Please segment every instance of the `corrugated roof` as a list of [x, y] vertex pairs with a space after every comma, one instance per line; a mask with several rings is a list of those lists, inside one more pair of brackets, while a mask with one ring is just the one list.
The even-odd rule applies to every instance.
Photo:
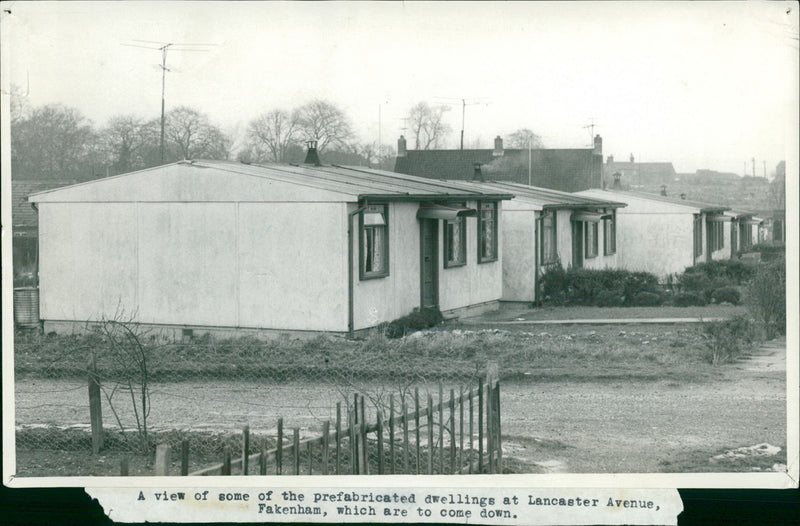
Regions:
[[[484, 176], [496, 181], [502, 180], [523, 183], [528, 183], [528, 149], [505, 149], [502, 156], [495, 156], [492, 149], [468, 149], [464, 150], [407, 150], [406, 155], [397, 157], [395, 167], [396, 172], [432, 178], [443, 178], [449, 180], [472, 180], [475, 163], [481, 163]], [[602, 155], [595, 154], [593, 149], [535, 149], [530, 151], [531, 183], [536, 186], [570, 192], [590, 188], [599, 184], [602, 173]]]
[[442, 181], [368, 168], [330, 165], [316, 166], [308, 165], [270, 164], [245, 164], [231, 161], [197, 160], [181, 162], [81, 184], [88, 185], [121, 178], [135, 177], [137, 173], [157, 171], [166, 167], [178, 165], [201, 169], [208, 169], [283, 182], [337, 193], [354, 200], [361, 199], [405, 200], [418, 201], [428, 199], [509, 199], [514, 196], [506, 192], [487, 192], [452, 181]]
[[618, 208], [627, 206], [626, 203], [608, 200], [604, 200], [577, 194], [505, 181], [488, 181], [483, 183], [477, 182], [468, 183], [477, 188], [481, 188], [497, 192], [506, 192], [514, 194], [517, 199], [522, 199], [547, 209], [604, 208]]

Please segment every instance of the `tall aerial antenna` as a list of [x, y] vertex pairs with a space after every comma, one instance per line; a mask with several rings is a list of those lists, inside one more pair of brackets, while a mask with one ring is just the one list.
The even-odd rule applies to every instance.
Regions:
[[436, 99], [443, 100], [447, 104], [455, 105], [459, 102], [461, 103], [462, 111], [462, 119], [460, 137], [460, 149], [464, 150], [464, 139], [465, 117], [465, 109], [467, 105], [489, 104], [488, 98], [486, 97], [469, 98], [469, 99], [462, 98], [440, 97], [436, 97]]
[[596, 125], [595, 122], [594, 117], [592, 117], [589, 124], [585, 126], [582, 127], [585, 129], [589, 129], [590, 135], [590, 145], [594, 145], [594, 129]]
[[127, 44], [123, 43], [124, 46], [136, 47], [160, 51], [162, 57], [161, 64], [159, 64], [162, 74], [161, 107], [160, 132], [160, 159], [163, 165], [165, 158], [165, 73], [170, 70], [166, 67], [167, 52], [170, 48], [175, 51], [188, 51], [205, 52], [210, 50], [204, 48], [214, 46], [217, 44], [187, 43], [168, 43], [133, 39], [138, 44]]

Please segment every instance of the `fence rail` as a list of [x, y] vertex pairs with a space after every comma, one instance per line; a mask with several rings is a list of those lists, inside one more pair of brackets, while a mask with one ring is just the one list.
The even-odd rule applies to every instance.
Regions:
[[[375, 407], [374, 421], [368, 422], [365, 397], [356, 393], [346, 408], [337, 402], [335, 421], [324, 421], [320, 435], [300, 440], [300, 428], [294, 427], [286, 434], [283, 417], [278, 419], [275, 447], [252, 451], [249, 426], [242, 429], [242, 453], [235, 456], [229, 446], [224, 449], [222, 461], [191, 473], [188, 469], [190, 451], [186, 439], [181, 444], [181, 475], [199, 476], [232, 475], [304, 475], [411, 474], [502, 473], [503, 468], [500, 415], [500, 384], [496, 366], [489, 366], [485, 382], [481, 377], [476, 387], [449, 389], [449, 397], [445, 398], [443, 385], [439, 383], [438, 398], [435, 402], [432, 393], [421, 394], [419, 388], [414, 389], [413, 395], [401, 396], [397, 405], [395, 395], [389, 398], [388, 407]], [[156, 474], [168, 475], [172, 450], [169, 445], [158, 445], [156, 452]]]

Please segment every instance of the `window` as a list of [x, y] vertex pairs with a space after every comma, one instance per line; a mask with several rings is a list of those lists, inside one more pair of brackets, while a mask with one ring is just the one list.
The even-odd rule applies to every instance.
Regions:
[[604, 255], [610, 255], [615, 254], [616, 250], [616, 210], [612, 210], [608, 216], [603, 222], [604, 228]]
[[693, 234], [694, 246], [694, 254], [695, 258], [703, 254], [703, 246], [702, 223], [702, 216], [696, 215], [694, 219], [694, 230]]
[[541, 229], [542, 227], [541, 242], [541, 259], [542, 265], [546, 265], [558, 262], [557, 242], [556, 211], [544, 211], [542, 214]]
[[743, 221], [740, 225], [740, 247], [742, 251], [749, 249], [752, 245], [752, 224]]
[[585, 222], [585, 258], [592, 258], [598, 256], [598, 222]]
[[[461, 216], [451, 220], [444, 221], [444, 241], [443, 245], [444, 257], [444, 268], [450, 268], [466, 265], [466, 217]], [[463, 203], [451, 206], [466, 207]]]
[[388, 207], [384, 205], [370, 205], [359, 215], [360, 239], [360, 263], [359, 272], [361, 280], [384, 277], [389, 275], [389, 251], [388, 228]]
[[707, 219], [707, 232], [709, 248], [710, 253], [724, 248], [724, 222], [712, 219], [713, 216]]
[[481, 263], [496, 261], [498, 258], [497, 241], [498, 243], [497, 212], [497, 202], [478, 202], [478, 262]]

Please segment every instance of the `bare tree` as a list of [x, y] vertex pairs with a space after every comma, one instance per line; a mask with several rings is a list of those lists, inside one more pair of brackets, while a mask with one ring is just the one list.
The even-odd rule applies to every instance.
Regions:
[[250, 122], [247, 130], [248, 140], [248, 150], [251, 158], [255, 161], [270, 160], [276, 162], [287, 162], [287, 155], [291, 147], [297, 144], [299, 131], [299, 115], [297, 111], [288, 112], [283, 110], [273, 110], [267, 113], [263, 113]]
[[415, 149], [420, 150], [435, 149], [439, 147], [446, 136], [450, 133], [451, 129], [444, 121], [444, 113], [450, 109], [444, 105], [434, 107], [423, 101], [418, 103], [412, 107], [409, 113], [409, 122], [415, 142]]
[[97, 136], [90, 121], [83, 116], [77, 109], [58, 104], [37, 107], [26, 116], [18, 111], [19, 120], [13, 123], [11, 138], [11, 149], [12, 169], [18, 177], [53, 178], [71, 179], [78, 177], [84, 178], [91, 175], [92, 165], [96, 160]]
[[327, 100], [316, 99], [298, 109], [299, 123], [300, 132], [305, 139], [317, 141], [317, 149], [321, 153], [329, 146], [335, 146], [347, 148], [347, 143], [354, 135], [351, 122], [343, 110]]
[[207, 116], [192, 108], [184, 106], [180, 106], [170, 111], [165, 117], [165, 136], [172, 151], [170, 155], [173, 160], [198, 158], [221, 159], [228, 159], [231, 141], [219, 128], [211, 124]]
[[112, 117], [104, 130], [100, 132], [102, 146], [108, 158], [111, 169], [115, 174], [124, 173], [134, 170], [144, 168], [148, 165], [145, 155], [145, 151], [147, 144], [158, 140], [153, 127], [149, 126], [141, 119], [130, 115]]
[[531, 149], [539, 149], [544, 148], [544, 144], [540, 136], [527, 128], [523, 128], [517, 130], [509, 135], [506, 140], [506, 147], [513, 149], [529, 149], [529, 141]]
[[29, 106], [27, 98], [28, 94], [23, 92], [19, 86], [12, 84], [9, 91], [10, 117], [12, 125], [25, 119], [29, 112]]

